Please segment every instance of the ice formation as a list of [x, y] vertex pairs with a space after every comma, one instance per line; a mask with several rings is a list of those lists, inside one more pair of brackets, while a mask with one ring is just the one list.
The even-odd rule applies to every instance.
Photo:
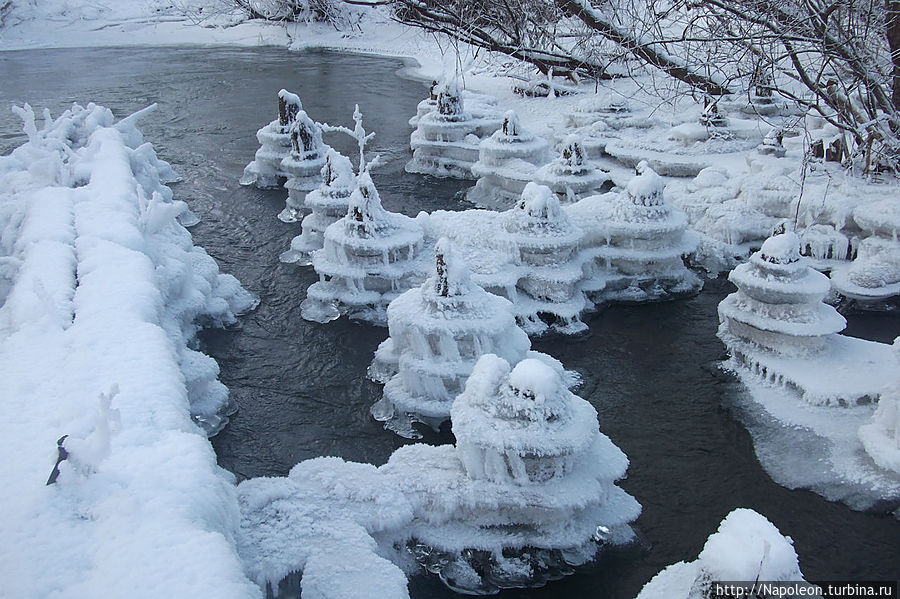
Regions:
[[634, 535], [629, 525], [640, 514], [640, 504], [614, 484], [627, 471], [628, 458], [598, 429], [596, 412], [590, 404], [569, 392], [559, 370], [538, 359], [525, 359], [513, 368], [503, 359], [489, 353], [479, 359], [461, 394], [450, 410], [458, 445], [435, 447], [416, 444], [398, 449], [382, 469], [401, 483], [413, 506], [413, 519], [407, 528], [408, 546], [424, 569], [437, 573], [449, 587], [465, 592], [484, 594], [511, 587], [529, 586], [571, 571], [572, 567], [591, 561], [602, 546], [631, 542]]
[[[191, 348], [199, 326], [233, 324], [237, 312], [252, 308], [254, 300], [233, 277], [221, 274], [215, 262], [176, 220], [187, 208], [164, 184], [175, 176], [135, 126], [148, 109], [116, 122], [110, 110], [93, 104], [73, 106], [54, 120], [46, 110], [44, 126], [37, 126], [30, 106], [15, 109], [23, 118], [28, 141], [0, 160], [0, 365], [4, 406], [15, 417], [2, 419], [0, 437], [5, 460], [0, 537], [4, 539], [4, 568], [16, 575], [4, 577], [4, 592], [16, 597], [87, 596], [102, 591], [114, 597], [199, 597], [215, 587], [217, 596], [246, 599], [259, 596], [259, 589], [244, 576], [232, 542], [239, 523], [233, 477], [219, 468], [207, 435], [222, 426], [230, 406], [214, 360]], [[64, 435], [61, 445], [69, 454], [52, 485], [45, 485]]]
[[[802, 583], [804, 579], [799, 567], [798, 558], [791, 538], [783, 535], [768, 519], [751, 509], [738, 508], [727, 515], [715, 533], [710, 536], [696, 560], [689, 562], [679, 562], [667, 567], [647, 583], [636, 599], [700, 599], [717, 595], [713, 586], [714, 581], [724, 582], [759, 581]], [[747, 590], [745, 596], [755, 595]]]
[[284, 222], [296, 222], [303, 211], [305, 195], [318, 187], [322, 182], [322, 171], [329, 148], [324, 144], [320, 127], [308, 117], [305, 111], [298, 110], [289, 131], [291, 147], [290, 153], [281, 161], [280, 170], [287, 178], [284, 187], [289, 191], [285, 209], [278, 216]]
[[533, 177], [534, 182], [547, 186], [556, 194], [562, 203], [571, 203], [588, 196], [598, 193], [601, 187], [610, 180], [609, 173], [601, 169], [595, 164], [587, 160], [583, 142], [578, 136], [570, 135], [564, 139], [560, 156], [537, 170]]
[[682, 257], [694, 251], [699, 243], [698, 237], [687, 229], [687, 217], [682, 211], [666, 202], [663, 196], [665, 186], [661, 178], [645, 163], [639, 163], [636, 175], [622, 192], [589, 197], [567, 208], [569, 213], [587, 234], [582, 244], [593, 260], [588, 266], [587, 280], [581, 287], [594, 297], [606, 301], [649, 301], [693, 293], [700, 289], [701, 283], [698, 277], [685, 267]]
[[302, 109], [302, 104], [298, 96], [283, 89], [278, 92], [279, 108], [279, 117], [257, 131], [257, 138], [261, 145], [260, 149], [256, 152], [254, 160], [247, 165], [240, 180], [241, 185], [255, 185], [260, 188], [274, 188], [279, 186], [288, 175], [282, 169], [282, 161], [290, 155], [291, 149], [291, 128], [297, 115]]
[[494, 353], [513, 363], [523, 359], [531, 346], [526, 333], [516, 326], [512, 304], [507, 300], [487, 292], [470, 280], [467, 266], [446, 238], [441, 238], [435, 246], [435, 273], [420, 286], [407, 291], [391, 302], [386, 311], [390, 337], [379, 346], [369, 373], [374, 380], [385, 383], [384, 396], [371, 410], [375, 418], [386, 423], [387, 427], [403, 436], [415, 438], [419, 436], [411, 426], [412, 421], [424, 422], [436, 429], [450, 416], [450, 404], [461, 391], [477, 359], [485, 353]]
[[[871, 422], [859, 428], [858, 433], [859, 438], [868, 454], [879, 467], [895, 473], [900, 473], [900, 374], [900, 370], [895, 370], [894, 380], [882, 394], [876, 411], [872, 418]], [[900, 362], [900, 336], [894, 340], [893, 349], [898, 362]]]
[[383, 320], [387, 303], [421, 280], [418, 258], [423, 245], [423, 231], [417, 222], [404, 215], [388, 212], [382, 207], [380, 197], [368, 171], [358, 174], [356, 187], [350, 196], [346, 216], [325, 228], [323, 249], [312, 252], [312, 263], [321, 280], [308, 287], [307, 297], [301, 305], [303, 318], [319, 322], [326, 322], [338, 318], [342, 312], [351, 312], [355, 315], [376, 320]]
[[[502, 118], [497, 109], [498, 99], [492, 96], [473, 92], [463, 89], [459, 94], [466, 107], [466, 111], [476, 120], [483, 121], [476, 133], [479, 137], [485, 137], [500, 127], [502, 123]], [[427, 114], [438, 110], [438, 93], [441, 88], [449, 84], [457, 85], [449, 79], [443, 82], [432, 81], [429, 97], [418, 103], [416, 115], [410, 118], [409, 125], [414, 128], [418, 127], [419, 120]]]
[[456, 82], [452, 80], [437, 86], [433, 91], [436, 95], [436, 107], [417, 118], [416, 129], [411, 135], [410, 144], [414, 158], [405, 166], [408, 172], [428, 174], [441, 177], [474, 178], [470, 167], [479, 159], [479, 145], [483, 138], [497, 130], [502, 124], [498, 114], [492, 112], [484, 113], [477, 117], [465, 110], [463, 96]]
[[547, 141], [530, 133], [522, 128], [517, 114], [513, 111], [509, 111], [504, 114], [503, 123], [500, 129], [481, 142], [479, 148], [479, 159], [472, 167], [472, 172], [478, 179], [475, 186], [469, 189], [467, 197], [472, 202], [492, 208], [506, 208], [517, 202], [527, 183], [531, 181], [537, 168], [547, 162], [548, 146]]
[[611, 95], [583, 98], [572, 111], [564, 115], [564, 125], [582, 138], [588, 157], [596, 159], [602, 157], [608, 142], [621, 136], [628, 130], [651, 128], [656, 122], [642, 112], [634, 110], [631, 104], [623, 97]]
[[325, 164], [322, 168], [321, 175], [322, 181], [318, 188], [305, 195], [303, 206], [310, 212], [303, 218], [301, 234], [293, 238], [289, 249], [280, 256], [281, 262], [311, 265], [311, 253], [322, 248], [324, 241], [324, 232], [326, 228], [347, 214], [350, 196], [356, 184], [356, 177], [350, 160], [329, 147], [325, 157]]
[[562, 209], [556, 195], [547, 187], [531, 182], [526, 185], [516, 206], [503, 214], [505, 234], [515, 252], [513, 260], [523, 268], [522, 276], [518, 279], [515, 310], [523, 327], [530, 333], [539, 333], [547, 328], [540, 316], [550, 317], [553, 327], [564, 333], [575, 333], [586, 330], [587, 326], [580, 320], [580, 315], [589, 305], [579, 286], [583, 276], [582, 260], [579, 254], [579, 246], [584, 234]]
[[835, 268], [831, 273], [833, 289], [845, 297], [867, 303], [883, 301], [900, 295], [900, 241], [897, 236], [900, 229], [900, 211], [896, 197], [857, 206], [853, 214], [853, 219], [863, 231], [871, 235], [860, 242], [856, 250], [856, 256], [852, 263]]

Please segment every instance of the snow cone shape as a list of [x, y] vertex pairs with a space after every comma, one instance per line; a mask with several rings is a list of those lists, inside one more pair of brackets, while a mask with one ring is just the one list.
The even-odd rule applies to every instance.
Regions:
[[547, 160], [548, 144], [543, 138], [537, 137], [523, 129], [520, 124], [518, 115], [513, 111], [507, 111], [504, 116], [502, 127], [488, 138], [482, 141], [479, 148], [479, 159], [472, 167], [472, 174], [479, 178], [474, 187], [469, 189], [468, 198], [473, 202], [494, 208], [510, 206], [518, 200], [527, 183], [531, 181], [538, 165], [543, 165]]
[[279, 106], [279, 117], [258, 131], [257, 138], [261, 145], [260, 149], [256, 151], [255, 159], [246, 166], [239, 182], [243, 185], [255, 185], [260, 188], [275, 188], [282, 184], [280, 180], [287, 176], [281, 169], [281, 161], [291, 153], [291, 139], [290, 130], [297, 115], [302, 109], [302, 104], [298, 96], [283, 89], [278, 92]]
[[[858, 435], [866, 451], [878, 466], [887, 470], [900, 474], [900, 376], [896, 376], [889, 390], [882, 394], [878, 406], [871, 423], [860, 427], [858, 431]], [[893, 348], [896, 358], [900, 363], [900, 336], [894, 340]]]
[[278, 216], [284, 222], [296, 222], [303, 209], [303, 201], [307, 193], [317, 188], [322, 181], [322, 169], [325, 163], [328, 147], [324, 144], [320, 127], [308, 117], [305, 111], [299, 110], [290, 129], [291, 151], [280, 163], [280, 170], [287, 178], [285, 188], [289, 191], [285, 209]]
[[311, 264], [311, 253], [323, 247], [325, 229], [347, 214], [350, 196], [356, 184], [356, 176], [349, 158], [328, 147], [321, 173], [322, 182], [318, 188], [307, 194], [304, 200], [304, 206], [311, 211], [303, 220], [301, 234], [292, 239], [290, 249], [280, 256], [280, 261], [288, 263], [298, 263], [305, 266]]
[[468, 270], [447, 239], [443, 238], [436, 243], [436, 270], [425, 283], [400, 295], [386, 308], [390, 337], [378, 347], [370, 372], [371, 378], [386, 383], [383, 398], [373, 406], [372, 412], [376, 419], [386, 422], [386, 427], [404, 437], [413, 438], [421, 437], [411, 426], [412, 421], [424, 422], [436, 429], [449, 418], [452, 401], [460, 393], [478, 358], [485, 353], [494, 353], [514, 363], [524, 358], [530, 347], [530, 342], [525, 332], [516, 326], [512, 304], [507, 300], [487, 292], [470, 280]]
[[524, 360], [511, 370], [507, 361], [489, 353], [479, 359], [462, 393], [450, 408], [457, 447], [414, 445], [397, 449], [383, 470], [401, 477], [415, 510], [408, 546], [426, 569], [437, 573], [449, 587], [469, 593], [486, 594], [505, 588], [539, 585], [593, 559], [601, 545], [625, 544], [634, 538], [629, 524], [641, 513], [637, 501], [614, 484], [626, 473], [628, 458], [597, 428], [597, 414], [592, 405], [568, 391], [559, 368], [538, 357]]
[[570, 203], [599, 192], [601, 186], [610, 180], [608, 172], [602, 170], [587, 160], [584, 146], [581, 139], [574, 135], [568, 135], [565, 140], [560, 156], [537, 170], [534, 175], [534, 182], [547, 186], [558, 196], [561, 202]]
[[797, 235], [789, 231], [771, 237], [764, 242], [761, 249], [750, 257], [749, 262], [738, 266], [730, 273], [729, 278], [739, 289], [719, 304], [718, 311], [721, 324], [719, 335], [739, 361], [746, 362], [754, 352], [746, 350], [747, 345], [790, 355], [801, 355], [823, 350], [831, 335], [842, 330], [846, 325], [845, 319], [832, 307], [822, 302], [830, 286], [828, 277], [810, 268], [800, 254], [800, 241]]
[[530, 182], [526, 186], [516, 207], [504, 213], [506, 234], [518, 253], [516, 262], [527, 267], [525, 276], [519, 279], [516, 287], [525, 293], [516, 298], [516, 312], [523, 327], [529, 333], [540, 333], [548, 327], [539, 316], [549, 316], [555, 327], [566, 333], [576, 333], [588, 328], [579, 320], [579, 313], [586, 308], [586, 298], [577, 286], [583, 275], [581, 261], [576, 259], [578, 245], [583, 236], [582, 231], [572, 223], [560, 206], [557, 196], [547, 187]]
[[359, 318], [382, 321], [386, 305], [400, 293], [415, 284], [417, 272], [415, 260], [422, 248], [423, 234], [421, 227], [412, 219], [404, 215], [388, 212], [382, 207], [380, 197], [368, 172], [364, 171], [357, 177], [357, 186], [349, 198], [347, 215], [324, 230], [324, 248], [313, 253], [312, 263], [321, 280], [308, 287], [306, 300], [301, 304], [302, 316], [309, 321], [326, 322], [336, 319], [343, 311], [349, 311]]
[[591, 240], [598, 246], [590, 250], [596, 258], [599, 286], [596, 291], [601, 299], [616, 301], [651, 301], [695, 292], [702, 286], [699, 278], [685, 267], [682, 257], [695, 251], [699, 243], [697, 235], [687, 231], [687, 217], [681, 210], [665, 202], [663, 197], [664, 185], [662, 178], [643, 161], [636, 168], [637, 175], [628, 184], [624, 193], [610, 201], [603, 196], [587, 199], [573, 206], [570, 213], [589, 230]]
[[[679, 562], [664, 569], [644, 586], [637, 599], [689, 599], [722, 595], [715, 592], [714, 581], [780, 581], [804, 584], [792, 539], [781, 534], [776, 527], [763, 516], [748, 508], [738, 508], [726, 516], [715, 533], [710, 536], [696, 560], [692, 562]], [[748, 590], [740, 595], [753, 596]]]
[[439, 177], [474, 178], [470, 168], [479, 158], [479, 145], [483, 136], [497, 130], [500, 125], [499, 118], [482, 117], [477, 119], [465, 110], [462, 94], [455, 82], [449, 82], [437, 87], [436, 109], [424, 114], [417, 122], [417, 129], [411, 134], [410, 143], [414, 158], [406, 165], [407, 172], [428, 174]]

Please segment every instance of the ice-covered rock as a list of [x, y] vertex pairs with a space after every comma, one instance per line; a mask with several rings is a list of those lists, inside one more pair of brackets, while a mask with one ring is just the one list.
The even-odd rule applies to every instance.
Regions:
[[467, 266], [446, 238], [441, 238], [435, 246], [436, 271], [423, 284], [404, 293], [391, 302], [387, 309], [389, 336], [379, 347], [369, 371], [370, 377], [385, 384], [383, 398], [371, 408], [375, 418], [386, 423], [386, 427], [403, 436], [414, 438], [420, 436], [410, 425], [415, 421], [423, 422], [437, 429], [450, 415], [450, 405], [461, 391], [478, 358], [485, 353], [496, 354], [513, 363], [523, 359], [531, 346], [526, 333], [516, 326], [512, 304], [507, 300], [487, 292], [470, 280]]
[[683, 257], [693, 252], [699, 244], [699, 236], [687, 230], [687, 218], [684, 213], [664, 200], [664, 181], [644, 162], [637, 167], [637, 175], [629, 183], [624, 191], [586, 198], [567, 208], [568, 212], [586, 233], [582, 244], [593, 259], [586, 282], [581, 286], [593, 296], [605, 301], [652, 301], [696, 292], [701, 286], [699, 278], [684, 265]]
[[[879, 467], [895, 473], [900, 473], [900, 375], [895, 374], [889, 389], [882, 393], [877, 409], [870, 423], [860, 427], [858, 431], [859, 438], [868, 454]], [[894, 340], [893, 348], [896, 358], [900, 363], [900, 336]]]
[[855, 258], [852, 263], [834, 268], [831, 274], [833, 288], [842, 296], [865, 303], [879, 303], [900, 295], [900, 240], [897, 235], [900, 230], [900, 212], [896, 197], [860, 205], [853, 211], [853, 219], [865, 232], [871, 235], [859, 243]]
[[312, 263], [321, 280], [308, 287], [307, 297], [301, 305], [303, 318], [319, 322], [327, 322], [339, 317], [341, 313], [350, 312], [359, 317], [383, 321], [386, 305], [401, 293], [422, 280], [417, 260], [423, 245], [423, 231], [416, 221], [402, 214], [388, 212], [382, 206], [379, 194], [368, 172], [364, 171], [358, 175], [356, 187], [350, 196], [346, 216], [325, 228], [323, 249], [312, 253]]
[[502, 215], [506, 235], [515, 251], [514, 261], [523, 266], [523, 273], [517, 282], [516, 313], [523, 328], [530, 333], [540, 333], [548, 328], [542, 317], [550, 320], [554, 328], [566, 333], [577, 333], [587, 328], [578, 316], [589, 305], [578, 285], [583, 277], [582, 261], [578, 251], [583, 232], [570, 219], [560, 206], [558, 198], [548, 187], [531, 182], [526, 185], [516, 206]]
[[[689, 562], [679, 562], [667, 567], [647, 583], [636, 599], [699, 599], [726, 594], [715, 590], [714, 582], [745, 582], [762, 581], [798, 583], [806, 586], [809, 591], [813, 591], [813, 585], [805, 585], [803, 575], [799, 569], [798, 558], [791, 538], [782, 535], [778, 529], [762, 515], [750, 509], [738, 508], [727, 515], [715, 533], [710, 536], [696, 560]], [[727, 592], [736, 596], [753, 594], [748, 590]]]
[[406, 446], [396, 451], [381, 469], [401, 482], [413, 507], [413, 519], [407, 530], [408, 545], [424, 568], [438, 574], [448, 587], [468, 593], [490, 593], [502, 588], [531, 586], [572, 571], [572, 567], [592, 560], [601, 547], [625, 544], [634, 538], [629, 524], [640, 514], [640, 504], [615, 485], [629, 466], [627, 458], [597, 427], [595, 408], [569, 391], [560, 371], [541, 359], [525, 359], [513, 368], [503, 359], [489, 353], [480, 359], [450, 411], [458, 446]]
[[261, 145], [260, 149], [256, 152], [254, 160], [247, 165], [240, 180], [241, 185], [255, 185], [260, 188], [277, 188], [288, 175], [282, 171], [281, 163], [291, 153], [291, 128], [297, 115], [302, 109], [302, 104], [298, 96], [283, 89], [278, 92], [279, 108], [279, 117], [257, 131], [257, 138]]
[[280, 255], [281, 262], [310, 265], [312, 252], [323, 248], [325, 229], [347, 214], [350, 196], [356, 184], [356, 177], [350, 160], [329, 147], [326, 154], [325, 163], [321, 171], [322, 182], [318, 188], [308, 193], [303, 200], [304, 206], [310, 213], [303, 217], [301, 234], [293, 238], [289, 250]]
[[[480, 137], [488, 136], [502, 124], [502, 116], [497, 110], [498, 101], [496, 97], [463, 89], [459, 93], [468, 113], [476, 120], [481, 121], [475, 133]], [[438, 110], [438, 91], [451, 80], [440, 82], [433, 80], [430, 89], [429, 97], [418, 103], [416, 114], [408, 120], [411, 127], [416, 128], [420, 119], [427, 114]]]
[[548, 187], [556, 194], [562, 203], [571, 203], [599, 192], [601, 187], [610, 180], [609, 174], [587, 159], [583, 143], [579, 136], [570, 135], [564, 140], [560, 156], [537, 170], [533, 178], [534, 182]]
[[281, 162], [280, 171], [288, 178], [283, 187], [289, 191], [285, 209], [278, 216], [284, 222], [296, 222], [303, 211], [304, 199], [307, 193], [317, 188], [322, 182], [322, 170], [325, 164], [328, 147], [322, 140], [322, 129], [302, 110], [298, 110], [290, 129], [291, 151]]
[[435, 109], [427, 112], [417, 119], [417, 129], [411, 134], [410, 143], [414, 158], [405, 166], [408, 172], [428, 174], [439, 177], [474, 178], [470, 167], [479, 159], [479, 145], [483, 138], [497, 130], [502, 122], [498, 113], [483, 112], [477, 117], [465, 110], [463, 95], [456, 82], [451, 80], [436, 87], [433, 92], [437, 95]]
[[501, 128], [479, 144], [479, 160], [472, 167], [472, 174], [479, 178], [475, 186], [469, 189], [467, 197], [471, 202], [491, 208], [506, 208], [517, 202], [527, 183], [531, 181], [538, 167], [546, 163], [549, 145], [545, 139], [533, 135], [521, 126], [518, 115], [512, 110], [505, 113]]

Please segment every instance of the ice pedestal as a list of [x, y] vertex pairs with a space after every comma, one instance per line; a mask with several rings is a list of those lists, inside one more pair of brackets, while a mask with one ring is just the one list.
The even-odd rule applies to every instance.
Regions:
[[280, 255], [280, 261], [288, 263], [298, 263], [305, 266], [311, 265], [311, 253], [322, 248], [324, 243], [324, 230], [347, 214], [350, 196], [356, 184], [356, 179], [350, 159], [330, 148], [326, 152], [325, 164], [322, 168], [321, 175], [322, 182], [320, 186], [306, 195], [303, 202], [306, 209], [311, 212], [303, 218], [301, 234], [292, 239], [289, 250]]
[[594, 164], [588, 161], [582, 140], [578, 136], [570, 135], [564, 140], [561, 155], [549, 163], [539, 168], [535, 173], [533, 178], [534, 182], [547, 186], [559, 197], [560, 202], [570, 203], [599, 192], [601, 187], [610, 180], [609, 173], [599, 168]]
[[261, 145], [260, 149], [256, 152], [254, 160], [247, 165], [240, 180], [241, 185], [255, 185], [260, 188], [277, 188], [287, 176], [281, 169], [282, 160], [290, 154], [291, 148], [291, 141], [290, 130], [297, 115], [302, 109], [302, 104], [298, 96], [283, 89], [278, 92], [279, 106], [279, 117], [258, 131], [257, 138]]
[[640, 163], [637, 169], [638, 174], [629, 183], [624, 192], [587, 198], [567, 208], [569, 214], [587, 234], [582, 244], [593, 259], [582, 287], [596, 300], [634, 302], [652, 301], [694, 293], [702, 286], [699, 278], [684, 265], [683, 257], [697, 249], [699, 238], [687, 229], [687, 217], [682, 211], [665, 202], [663, 196], [664, 184], [661, 178], [644, 163]]
[[423, 243], [423, 233], [421, 227], [409, 217], [384, 210], [377, 191], [367, 171], [358, 175], [357, 186], [349, 198], [347, 214], [340, 220], [327, 227], [324, 233], [324, 248], [312, 253], [312, 263], [321, 280], [308, 287], [307, 299], [300, 305], [304, 319], [327, 323], [346, 311], [357, 317], [383, 322], [387, 303], [421, 280], [418, 259]]
[[479, 145], [483, 138], [497, 130], [502, 122], [498, 114], [489, 113], [476, 117], [465, 109], [463, 97], [455, 83], [446, 83], [436, 88], [437, 97], [435, 109], [427, 112], [417, 119], [417, 127], [409, 139], [414, 158], [405, 166], [408, 172], [427, 174], [440, 177], [474, 178], [470, 167], [479, 159]]
[[322, 169], [325, 163], [328, 147], [324, 144], [320, 127], [308, 117], [305, 111], [299, 110], [290, 129], [291, 152], [280, 162], [280, 171], [288, 178], [284, 186], [289, 191], [285, 209], [278, 216], [284, 222], [296, 222], [303, 211], [304, 199], [307, 193], [317, 188], [322, 181]]
[[414, 421], [423, 422], [436, 429], [450, 417], [450, 407], [455, 397], [460, 393], [478, 358], [485, 353], [494, 353], [514, 363], [524, 358], [531, 346], [526, 333], [516, 326], [512, 305], [508, 300], [486, 292], [470, 280], [467, 267], [445, 237], [436, 244], [436, 271], [423, 284], [404, 293], [391, 302], [386, 311], [390, 337], [379, 346], [369, 372], [371, 377], [385, 384], [383, 397], [372, 409], [373, 416], [386, 423], [386, 427], [402, 436], [416, 438], [420, 436], [411, 426]]
[[[858, 436], [868, 454], [879, 467], [895, 473], [900, 473], [900, 376], [895, 374], [894, 380], [881, 396], [878, 407], [870, 423], [862, 426], [858, 430]], [[896, 358], [900, 363], [900, 336], [894, 340], [893, 348]]]
[[631, 105], [624, 97], [609, 94], [604, 96], [594, 96], [582, 99], [572, 111], [564, 115], [564, 125], [582, 138], [588, 157], [596, 159], [603, 156], [606, 145], [611, 140], [618, 138], [623, 130], [646, 129], [654, 125], [654, 120], [643, 113], [634, 111]]
[[634, 538], [629, 524], [640, 514], [640, 504], [614, 484], [627, 469], [627, 458], [597, 427], [596, 412], [591, 405], [569, 392], [558, 370], [539, 359], [525, 359], [512, 370], [506, 361], [490, 353], [479, 360], [463, 391], [450, 410], [458, 446], [407, 446], [396, 451], [382, 470], [401, 481], [413, 506], [413, 518], [408, 528], [408, 546], [426, 569], [437, 573], [448, 586], [462, 592], [484, 594], [511, 587], [530, 586], [572, 571], [572, 567], [592, 560], [601, 547], [627, 543]]
[[517, 202], [527, 183], [531, 181], [538, 167], [547, 162], [548, 143], [543, 138], [537, 137], [523, 129], [515, 112], [509, 111], [504, 116], [502, 128], [480, 143], [478, 160], [472, 167], [472, 174], [479, 178], [475, 186], [469, 189], [466, 197], [475, 204], [495, 209], [507, 208]]
[[831, 274], [832, 285], [837, 292], [846, 297], [867, 304], [876, 304], [900, 296], [900, 242], [897, 237], [900, 230], [900, 210], [896, 197], [858, 206], [853, 213], [853, 219], [863, 231], [871, 235], [859, 243], [856, 256], [852, 263], [835, 267]]
[[[806, 583], [799, 568], [797, 555], [790, 537], [782, 535], [778, 529], [763, 516], [748, 508], [738, 508], [727, 515], [716, 532], [709, 537], [697, 559], [691, 562], [679, 562], [667, 567], [647, 583], [636, 599], [690, 599], [720, 595], [714, 589], [714, 582], [748, 582], [759, 581], [782, 582], [805, 586], [804, 591], [814, 591], [813, 586]], [[755, 595], [748, 589], [739, 594], [746, 596]]]
[[517, 206], [503, 214], [505, 234], [516, 254], [514, 258], [524, 269], [516, 285], [515, 311], [523, 328], [531, 334], [543, 332], [547, 327], [542, 317], [548, 319], [555, 328], [569, 334], [584, 331], [587, 327], [580, 319], [580, 314], [587, 306], [587, 302], [578, 285], [583, 277], [582, 263], [577, 252], [584, 232], [574, 225], [560, 206], [557, 196], [547, 187], [531, 182], [526, 185]]

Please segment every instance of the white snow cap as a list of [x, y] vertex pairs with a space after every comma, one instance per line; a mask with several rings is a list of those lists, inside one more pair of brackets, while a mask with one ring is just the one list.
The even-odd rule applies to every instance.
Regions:
[[504, 113], [503, 123], [501, 129], [503, 134], [509, 137], [518, 136], [521, 128], [518, 114], [514, 110], [510, 110]]
[[436, 265], [436, 272], [430, 279], [428, 287], [434, 291], [435, 295], [444, 297], [462, 295], [470, 291], [472, 287], [467, 266], [462, 258], [458, 254], [448, 238], [442, 236], [435, 245]]
[[299, 96], [284, 89], [281, 89], [278, 93], [278, 97], [286, 103], [284, 104], [295, 106], [298, 110], [302, 110], [302, 104]]
[[738, 508], [726, 516], [715, 533], [709, 537], [698, 558], [713, 580], [802, 580], [798, 564], [798, 558], [791, 538], [783, 536], [775, 526], [763, 516], [749, 508]]
[[663, 193], [665, 185], [661, 177], [650, 167], [646, 161], [641, 161], [635, 168], [637, 175], [629, 181], [626, 190], [629, 196], [635, 204], [647, 206], [661, 205], [663, 200]]
[[333, 149], [329, 148], [326, 155], [326, 162], [321, 171], [324, 185], [331, 188], [348, 188], [354, 186], [356, 176], [350, 159]]
[[313, 120], [309, 117], [305, 111], [299, 110], [296, 115], [290, 129], [293, 150], [301, 155], [307, 152], [313, 151], [317, 152], [323, 148], [324, 144], [321, 130]]
[[347, 217], [348, 233], [351, 229], [369, 235], [373, 234], [379, 225], [387, 221], [387, 213], [382, 207], [379, 194], [368, 172], [364, 171], [358, 175], [357, 184], [349, 199]]
[[800, 239], [793, 231], [786, 231], [786, 232], [774, 235], [766, 240], [762, 245], [760, 252], [760, 257], [767, 262], [778, 264], [789, 264], [799, 261], [801, 257], [800, 250]]
[[561, 154], [564, 161], [571, 166], [576, 167], [585, 164], [585, 151], [580, 137], [571, 133], [564, 140], [563, 148]]
[[529, 182], [526, 186], [517, 205], [519, 209], [523, 210], [530, 216], [534, 218], [551, 221], [560, 220], [562, 213], [558, 198], [549, 187], [532, 182]]
[[456, 78], [451, 78], [436, 87], [438, 112], [444, 115], [458, 115], [464, 113], [464, 107], [462, 95]]
[[568, 403], [569, 392], [559, 373], [543, 361], [528, 357], [517, 364], [509, 374], [507, 386], [501, 386], [496, 405], [496, 413], [502, 417], [529, 420], [534, 422], [545, 421], [570, 415], [570, 407]]

